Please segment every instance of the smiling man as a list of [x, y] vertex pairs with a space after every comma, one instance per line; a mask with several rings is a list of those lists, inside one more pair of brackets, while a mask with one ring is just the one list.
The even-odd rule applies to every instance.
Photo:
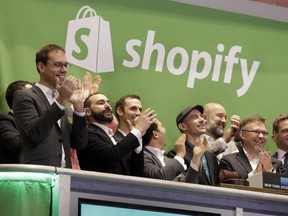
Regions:
[[122, 97], [116, 102], [115, 109], [115, 113], [119, 123], [118, 129], [115, 134], [114, 137], [117, 141], [121, 141], [130, 131], [131, 125], [135, 124], [134, 123], [134, 119], [139, 116], [142, 110], [142, 107], [139, 95], [129, 94]]
[[264, 147], [267, 141], [267, 137], [269, 133], [267, 131], [265, 120], [264, 118], [258, 115], [254, 115], [250, 116], [243, 120], [240, 126], [240, 130], [239, 135], [242, 141], [243, 147], [239, 148], [239, 152], [234, 153], [223, 156], [220, 162], [219, 166], [220, 172], [226, 170], [230, 171], [234, 171], [238, 173], [240, 179], [246, 179], [252, 175], [261, 172], [272, 172], [283, 173], [283, 167], [282, 162], [270, 156], [270, 152], [264, 150]]
[[[202, 105], [196, 105], [194, 106], [188, 107], [183, 110], [177, 115], [176, 119], [176, 123], [178, 128], [182, 133], [186, 134], [186, 140], [185, 145], [186, 149], [186, 153], [184, 157], [185, 164], [189, 167], [194, 156], [193, 151], [195, 146], [199, 146], [203, 145], [203, 140], [201, 137], [206, 131], [206, 121], [203, 117], [203, 113], [204, 109]], [[216, 156], [212, 153], [208, 151], [205, 151], [201, 158], [201, 166], [196, 166], [192, 165], [192, 168], [198, 172], [199, 172], [199, 178], [193, 183], [197, 183], [207, 185], [214, 185], [219, 183], [218, 164]], [[169, 158], [174, 158], [176, 154], [175, 148], [168, 153]]]
[[110, 101], [104, 94], [96, 93], [91, 95], [84, 101], [84, 105], [87, 117], [89, 121], [88, 132], [88, 146], [83, 150], [77, 152], [81, 169], [85, 170], [128, 175], [136, 175], [139, 171], [139, 167], [143, 166], [143, 156], [141, 161], [137, 155], [142, 151], [142, 137], [151, 124], [156, 121], [154, 110], [148, 108], [137, 117], [134, 122], [134, 127], [121, 141], [117, 142], [113, 137], [113, 132], [108, 126], [113, 118], [112, 107], [111, 109]]
[[230, 127], [225, 131], [227, 120], [227, 116], [226, 111], [223, 105], [216, 103], [207, 103], [204, 107], [204, 116], [207, 121], [205, 137], [207, 138], [208, 142], [208, 150], [216, 155], [218, 159], [222, 159], [223, 155], [233, 153], [238, 150], [236, 143], [231, 139], [235, 136], [239, 129], [240, 123], [240, 117], [237, 115], [232, 115], [230, 119]]
[[[72, 76], [66, 78], [70, 64], [67, 61], [65, 50], [59, 46], [52, 43], [41, 48], [36, 54], [36, 67], [41, 79], [31, 89], [25, 90], [20, 90], [15, 93], [14, 100], [13, 110], [17, 126], [19, 130], [22, 141], [22, 147], [20, 155], [20, 163], [31, 164], [48, 165], [58, 167], [62, 167], [71, 168], [70, 147], [77, 149], [83, 148], [87, 143], [87, 130], [83, 102], [83, 93], [81, 81], [77, 78]], [[68, 101], [73, 105], [74, 113], [68, 104]]]

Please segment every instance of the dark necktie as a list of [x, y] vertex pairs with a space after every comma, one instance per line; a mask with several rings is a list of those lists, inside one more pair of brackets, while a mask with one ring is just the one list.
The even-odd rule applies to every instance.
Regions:
[[207, 160], [205, 155], [203, 154], [201, 158], [202, 165], [207, 176], [210, 183], [211, 183], [211, 178], [208, 166]]
[[285, 157], [284, 162], [284, 166], [286, 174], [288, 174], [288, 152], [284, 155]]

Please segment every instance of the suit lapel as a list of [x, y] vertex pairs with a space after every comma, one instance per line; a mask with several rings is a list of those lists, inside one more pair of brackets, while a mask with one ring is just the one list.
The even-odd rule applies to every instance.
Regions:
[[149, 149], [145, 148], [144, 147], [144, 151], [148, 153], [157, 164], [160, 168], [163, 167], [161, 162], [159, 160]]
[[238, 153], [237, 152], [236, 158], [242, 166], [247, 172], [248, 173], [250, 173], [252, 170], [252, 168], [250, 164], [249, 160], [246, 156], [242, 148]]
[[111, 139], [106, 133], [105, 131], [96, 125], [91, 123], [88, 127], [94, 130], [100, 137], [108, 142], [112, 145], [114, 145]]
[[34, 85], [32, 88], [33, 92], [38, 95], [38, 96], [45, 105], [47, 109], [50, 105], [50, 104], [48, 100], [45, 95], [40, 88]]

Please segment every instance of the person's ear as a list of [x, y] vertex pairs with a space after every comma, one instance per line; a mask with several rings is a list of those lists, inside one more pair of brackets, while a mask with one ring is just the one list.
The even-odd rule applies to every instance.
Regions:
[[158, 132], [157, 131], [153, 131], [152, 133], [152, 137], [155, 139], [158, 139], [159, 135], [158, 137]]
[[241, 139], [242, 140], [243, 140], [245, 136], [244, 135], [243, 131], [239, 131], [239, 136]]
[[89, 108], [84, 108], [84, 112], [86, 113], [86, 116], [91, 116], [91, 112]]
[[183, 123], [179, 123], [178, 126], [179, 129], [183, 131], [187, 129], [186, 125]]
[[44, 67], [45, 67], [44, 63], [40, 62], [38, 62], [37, 65], [37, 67], [40, 73], [42, 73], [44, 71]]
[[277, 132], [275, 131], [274, 130], [271, 136], [274, 142], [276, 142], [277, 136]]
[[116, 111], [118, 115], [119, 116], [123, 116], [124, 114], [123, 110], [119, 107], [118, 108], [117, 106]]

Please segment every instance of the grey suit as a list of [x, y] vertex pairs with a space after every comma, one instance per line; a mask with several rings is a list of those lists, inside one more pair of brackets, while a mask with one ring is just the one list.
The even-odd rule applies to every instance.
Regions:
[[[218, 162], [216, 157], [213, 153], [206, 151], [204, 154], [206, 158], [209, 171], [211, 178], [211, 180], [210, 181], [204, 170], [204, 168], [202, 165], [198, 175], [197, 176], [197, 180], [195, 183], [206, 185], [214, 185], [218, 184], [220, 180], [219, 181]], [[193, 157], [193, 151], [194, 145], [186, 141], [185, 145], [186, 149], [186, 154], [184, 158], [186, 166], [190, 166], [190, 163]], [[170, 158], [173, 158], [176, 154], [175, 149], [173, 149], [166, 155]]]
[[[221, 160], [220, 161], [219, 167], [219, 171], [224, 170], [236, 171], [241, 179], [246, 179], [248, 178], [248, 174], [252, 171], [252, 168], [248, 159], [245, 154], [244, 150], [241, 148], [239, 148], [239, 152], [238, 152], [228, 155], [223, 156]], [[282, 173], [284, 172], [284, 168], [281, 161], [278, 160], [272, 157], [271, 156], [271, 160], [273, 168], [275, 169], [277, 173]]]
[[158, 179], [169, 180], [170, 180], [193, 183], [197, 183], [198, 177], [199, 176], [198, 172], [191, 167], [189, 166], [187, 173], [184, 173], [185, 170], [178, 160], [170, 158], [164, 156], [164, 161], [165, 165], [163, 168], [163, 166], [159, 160], [149, 149], [145, 148], [144, 149], [144, 163], [143, 176], [146, 177]]
[[[39, 87], [35, 86], [33, 88], [26, 90], [20, 90], [15, 93], [13, 110], [17, 126], [22, 139], [22, 149], [20, 155], [20, 163], [31, 164], [48, 165], [57, 167], [61, 167], [62, 147], [62, 143], [64, 148], [65, 154], [66, 167], [71, 168], [70, 151], [70, 147], [78, 149], [84, 148], [87, 144], [87, 129], [85, 117], [77, 116], [68, 106], [65, 110], [61, 110], [55, 102], [51, 106], [46, 97]], [[61, 118], [61, 129], [57, 122]]]

